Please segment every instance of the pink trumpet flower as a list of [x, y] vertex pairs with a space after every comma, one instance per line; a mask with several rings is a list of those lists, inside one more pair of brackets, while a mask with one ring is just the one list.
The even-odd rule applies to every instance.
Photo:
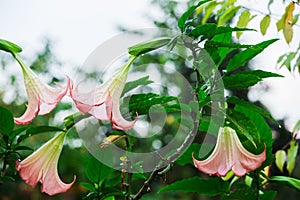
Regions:
[[244, 176], [247, 172], [252, 171], [256, 169], [261, 166], [261, 164], [265, 161], [266, 157], [266, 147], [261, 154], [257, 155], [253, 154], [244, 148], [238, 137], [236, 133], [232, 128], [228, 127], [223, 127], [225, 128], [220, 128], [218, 136], [216, 145], [211, 155], [206, 159], [202, 161], [198, 161], [193, 157], [193, 161], [196, 168], [205, 173], [210, 175], [215, 174], [218, 176], [225, 176], [230, 169], [237, 176]]
[[87, 93], [80, 93], [78, 89], [78, 85], [74, 87], [72, 82], [70, 82], [70, 95], [80, 112], [84, 114], [88, 113], [92, 115], [97, 119], [102, 120], [111, 120], [114, 129], [123, 130], [128, 130], [132, 128], [137, 120], [137, 116], [134, 121], [128, 121], [124, 119], [120, 112], [120, 97], [124, 88], [129, 70], [132, 64], [136, 57], [131, 57], [127, 63], [125, 64], [110, 78], [102, 84], [91, 91]]
[[28, 184], [34, 188], [39, 181], [42, 184], [41, 191], [47, 193], [48, 195], [52, 195], [65, 192], [70, 188], [75, 181], [76, 177], [74, 176], [73, 182], [69, 184], [63, 183], [59, 177], [57, 167], [59, 158], [63, 145], [66, 134], [66, 132], [62, 132], [50, 140], [37, 150], [28, 157], [21, 162], [17, 161], [16, 168], [19, 172], [21, 178]]
[[[15, 56], [16, 59], [21, 66], [24, 78], [24, 82], [26, 90], [28, 97], [28, 104], [27, 109], [24, 114], [20, 117], [14, 118], [15, 124], [28, 124], [38, 115], [44, 115], [52, 111], [61, 100], [66, 94], [68, 90], [68, 86], [64, 87], [58, 85], [58, 88], [51, 87], [39, 79], [37, 75], [28, 67], [22, 62], [22, 60]], [[70, 81], [68, 77], [68, 82]]]

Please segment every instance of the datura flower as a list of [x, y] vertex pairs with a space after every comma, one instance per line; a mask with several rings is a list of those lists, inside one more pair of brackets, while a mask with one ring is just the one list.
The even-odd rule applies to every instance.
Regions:
[[[66, 94], [68, 90], [68, 86], [64, 87], [58, 85], [58, 88], [51, 87], [38, 78], [38, 76], [16, 56], [15, 57], [16, 59], [21, 66], [24, 78], [24, 82], [26, 90], [28, 97], [28, 104], [27, 109], [24, 114], [20, 117], [14, 118], [15, 124], [28, 124], [38, 115], [43, 115], [48, 113], [52, 111], [61, 100]], [[69, 78], [68, 81], [69, 83]]]
[[78, 89], [78, 85], [74, 87], [72, 80], [70, 83], [70, 95], [79, 111], [84, 114], [88, 113], [92, 115], [97, 119], [102, 120], [111, 120], [114, 129], [123, 130], [127, 130], [132, 128], [136, 122], [137, 118], [133, 121], [128, 121], [124, 119], [120, 112], [120, 97], [124, 88], [129, 70], [132, 64], [136, 57], [131, 57], [127, 63], [125, 64], [105, 82], [91, 91], [87, 93], [80, 93]]
[[59, 177], [57, 167], [59, 158], [63, 145], [66, 134], [66, 132], [62, 132], [50, 140], [28, 157], [21, 162], [17, 161], [16, 168], [19, 172], [21, 178], [28, 184], [34, 188], [39, 181], [42, 184], [41, 191], [47, 193], [48, 195], [52, 195], [65, 192], [70, 188], [75, 181], [76, 177], [74, 177], [73, 183], [67, 184], [62, 182]]
[[244, 176], [247, 172], [252, 171], [256, 169], [261, 166], [261, 164], [265, 161], [266, 157], [266, 147], [261, 154], [257, 155], [253, 154], [244, 148], [238, 137], [236, 131], [229, 127], [223, 127], [225, 128], [220, 128], [218, 136], [216, 145], [213, 151], [210, 156], [206, 159], [201, 161], [196, 160], [193, 155], [193, 161], [196, 168], [205, 173], [210, 175], [215, 174], [218, 176], [225, 176], [230, 169], [237, 176]]

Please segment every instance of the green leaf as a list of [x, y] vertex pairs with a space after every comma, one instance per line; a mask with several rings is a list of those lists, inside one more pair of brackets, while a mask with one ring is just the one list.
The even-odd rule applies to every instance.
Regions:
[[238, 134], [243, 136], [247, 139], [245, 141], [245, 138], [242, 142], [245, 147], [250, 151], [257, 154], [263, 152], [260, 148], [257, 152], [257, 146], [260, 142], [260, 136], [257, 129], [254, 124], [248, 116], [244, 113], [240, 112], [236, 110], [233, 110], [228, 117], [228, 121], [232, 122], [231, 123], [230, 126], [235, 130], [236, 130]]
[[155, 105], [161, 105], [166, 106], [168, 102], [174, 101], [178, 99], [177, 98], [172, 96], [160, 96], [157, 94], [151, 93], [147, 93], [149, 94], [135, 94], [127, 98], [127, 99], [130, 98], [129, 103], [129, 111], [137, 112], [137, 113], [141, 115], [144, 114], [148, 114], [150, 108]]
[[0, 106], [0, 134], [6, 135], [9, 136], [9, 135], [12, 131], [14, 127], [14, 119], [12, 114], [9, 110], [5, 108]]
[[226, 89], [240, 89], [247, 88], [256, 84], [262, 80], [259, 76], [248, 74], [242, 74], [238, 73], [240, 74], [235, 74], [228, 76], [223, 77], [223, 82]]
[[218, 5], [216, 1], [213, 1], [209, 3], [205, 8], [204, 16], [203, 17], [201, 21], [201, 24], [205, 24], [206, 22], [209, 18], [210, 17], [211, 17], [214, 10], [217, 5]]
[[185, 31], [186, 26], [186, 22], [189, 18], [190, 16], [197, 8], [198, 7], [205, 3], [212, 1], [210, 0], [204, 0], [200, 1], [197, 5], [192, 6], [184, 13], [182, 15], [178, 20], [178, 26], [182, 33]]
[[205, 49], [210, 48], [219, 48], [223, 47], [230, 48], [249, 48], [252, 46], [250, 45], [245, 45], [237, 43], [222, 42], [218, 42], [211, 40], [209, 40], [205, 42]]
[[122, 94], [126, 94], [128, 92], [141, 85], [147, 85], [153, 83], [153, 81], [151, 80], [149, 80], [149, 76], [145, 76], [141, 78], [127, 83], [126, 84], [122, 93]]
[[145, 42], [140, 43], [130, 47], [128, 49], [129, 54], [136, 56], [138, 56], [142, 54], [146, 53], [164, 46], [168, 44], [171, 40], [173, 38], [167, 37], [159, 37], [161, 38], [156, 38], [152, 40]]
[[259, 199], [262, 200], [273, 200], [275, 199], [277, 195], [277, 191], [271, 190], [267, 190], [269, 191], [266, 191], [262, 194], [260, 194]]
[[263, 36], [264, 35], [265, 35], [268, 28], [270, 24], [271, 19], [269, 15], [267, 15], [261, 20], [260, 25], [260, 30]]
[[297, 189], [299, 192], [300, 190], [300, 180], [298, 179], [293, 178], [284, 176], [274, 176], [269, 179], [270, 182], [273, 182], [280, 185], [286, 186]]
[[26, 150], [33, 151], [33, 149], [29, 147], [25, 146], [19, 146], [12, 148], [16, 151], [22, 150]]
[[95, 186], [93, 184], [85, 182], [80, 182], [80, 186], [81, 186], [90, 191], [93, 192], [95, 191]]
[[1, 50], [14, 54], [20, 53], [22, 50], [22, 48], [15, 44], [11, 42], [6, 40], [0, 39], [0, 50]]
[[194, 143], [190, 145], [182, 155], [181, 153], [181, 155], [176, 161], [177, 164], [183, 166], [187, 164], [189, 164], [193, 165], [192, 154], [194, 151], [196, 155], [198, 153], [201, 146], [200, 144]]
[[300, 128], [300, 120], [298, 120], [298, 121], [294, 127], [292, 133], [295, 134]]
[[235, 14], [241, 7], [242, 6], [231, 6], [230, 8], [226, 10], [222, 16], [220, 16], [220, 18], [218, 20], [217, 25], [220, 26], [221, 26], [231, 19], [232, 19], [232, 18]]
[[9, 136], [9, 140], [12, 141], [17, 137], [15, 136], [17, 136], [22, 133], [26, 131], [28, 131], [26, 130], [30, 128], [33, 126], [23, 126], [25, 127], [21, 127], [17, 129], [13, 130]]
[[252, 46], [251, 48], [245, 50], [238, 53], [231, 59], [230, 60], [226, 68], [227, 72], [233, 71], [234, 70], [245, 65], [246, 63], [247, 62], [253, 58], [258, 54], [260, 53], [271, 44], [278, 40], [279, 39], [271, 39]]
[[274, 160], [272, 152], [272, 147], [273, 143], [272, 132], [269, 126], [262, 116], [258, 113], [241, 106], [237, 105], [234, 109], [237, 111], [244, 113], [252, 122], [257, 130], [260, 136], [261, 140], [265, 143], [266, 147], [266, 159], [262, 165], [261, 168], [262, 168], [271, 164]]
[[277, 123], [277, 121], [273, 118], [271, 114], [263, 109], [250, 102], [240, 99], [239, 98], [235, 96], [230, 96], [232, 97], [227, 98], [227, 102], [233, 104], [239, 105], [244, 107], [257, 113]]
[[209, 196], [214, 196], [226, 193], [229, 189], [229, 183], [222, 180], [223, 179], [212, 177], [208, 179], [203, 179], [198, 177], [194, 177], [192, 178], [184, 179], [173, 183], [164, 187], [159, 190], [159, 193], [169, 191], [177, 191], [192, 192], [196, 192], [199, 194], [201, 194]]
[[221, 26], [219, 27], [215, 24], [211, 23], [207, 23], [207, 24], [200, 25], [188, 33], [188, 36], [196, 38], [197, 37], [201, 36], [202, 39], [209, 38], [219, 34], [228, 33], [226, 32], [243, 31], [253, 31], [253, 29], [243, 28], [234, 27], [226, 26]]
[[[239, 18], [237, 25], [237, 27], [242, 28], [248, 27], [247, 26], [248, 24], [251, 19], [251, 17], [250, 19], [251, 15], [249, 11], [247, 10], [246, 10], [242, 12]], [[239, 31], [237, 33], [236, 31], [237, 38], [241, 38], [239, 37], [241, 36], [243, 32]]]
[[93, 157], [91, 157], [88, 163], [86, 168], [86, 172], [87, 178], [91, 181], [96, 184], [100, 184], [101, 185], [105, 179], [109, 177], [114, 170], [115, 172], [115, 170], [104, 164]]
[[278, 150], [275, 155], [275, 159], [276, 159], [275, 161], [276, 165], [281, 172], [283, 172], [283, 167], [286, 160], [286, 152], [283, 150]]
[[31, 136], [36, 135], [41, 133], [54, 132], [60, 132], [64, 130], [61, 129], [56, 127], [48, 126], [33, 126], [35, 127], [31, 126], [33, 127], [29, 127], [24, 135], [21, 135], [18, 139], [17, 143], [19, 143], [25, 139]]
[[220, 199], [223, 200], [253, 200], [257, 200], [258, 198], [257, 192], [256, 189], [249, 187], [244, 187], [246, 186], [239, 188], [232, 191], [228, 194], [226, 194]]
[[248, 74], [255, 75], [261, 78], [277, 77], [284, 77], [284, 76], [279, 74], [265, 71], [261, 70], [249, 70], [245, 71], [239, 72], [239, 74]]
[[287, 170], [289, 173], [289, 175], [291, 175], [293, 170], [294, 170], [296, 162], [296, 160], [298, 149], [298, 143], [294, 140], [293, 139], [290, 143], [290, 146], [287, 152]]

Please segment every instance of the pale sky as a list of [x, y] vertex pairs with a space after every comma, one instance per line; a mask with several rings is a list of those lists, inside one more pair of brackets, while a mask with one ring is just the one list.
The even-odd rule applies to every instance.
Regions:
[[[100, 44], [119, 33], [115, 25], [121, 25], [129, 29], [133, 29], [154, 27], [151, 22], [144, 16], [156, 11], [149, 4], [150, 1], [136, 0], [112, 0], [108, 1], [100, 0], [88, 0], [84, 1], [66, 0], [62, 1], [58, 0], [47, 1], [33, 0], [0, 0], [0, 38], [6, 39], [14, 42], [22, 47], [23, 51], [22, 55], [26, 57], [31, 57], [43, 47], [42, 40], [44, 37], [48, 37], [54, 41], [54, 50], [58, 59], [71, 65], [81, 65], [92, 51]], [[293, 50], [300, 42], [300, 28], [296, 26], [292, 43], [288, 45], [282, 40], [273, 45], [272, 48], [267, 50], [257, 58], [252, 67], [255, 68], [265, 69], [283, 74], [289, 78], [281, 79], [271, 79], [266, 81], [270, 90], [266, 93], [261, 93], [256, 97], [250, 97], [254, 100], [261, 100], [268, 107], [275, 118], [279, 119], [286, 118], [288, 122], [292, 125], [300, 118], [300, 91], [299, 93], [300, 81], [299, 74], [291, 74], [285, 70], [278, 71], [275, 67], [278, 56], [287, 51]], [[257, 43], [270, 38], [282, 38], [282, 34], [270, 29], [267, 31], [268, 37], [263, 37], [258, 33], [248, 33], [242, 36], [240, 42], [245, 43]], [[239, 0], [240, 4], [258, 9], [266, 7], [259, 0], [247, 1], [245, 0]], [[259, 22], [260, 17], [253, 19], [249, 26], [256, 26]], [[284, 10], [279, 5], [279, 16]], [[299, 13], [299, 6], [295, 9], [295, 13]], [[275, 27], [275, 22], [273, 19], [271, 26]], [[251, 94], [256, 94], [254, 90]], [[276, 8], [275, 4], [272, 8]], [[69, 74], [65, 70], [64, 73]]]

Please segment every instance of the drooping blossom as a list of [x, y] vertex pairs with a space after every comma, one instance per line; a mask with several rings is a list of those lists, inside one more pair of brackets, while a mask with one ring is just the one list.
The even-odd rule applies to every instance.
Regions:
[[244, 148], [238, 137], [236, 131], [229, 127], [225, 127], [220, 129], [218, 135], [216, 146], [210, 156], [206, 159], [201, 161], [197, 160], [193, 157], [193, 161], [196, 168], [205, 173], [210, 175], [215, 174], [218, 176], [225, 176], [230, 169], [237, 176], [244, 176], [247, 172], [252, 171], [256, 169], [261, 166], [261, 164], [265, 161], [266, 157], [266, 147], [263, 152], [258, 155], [253, 154]]
[[[54, 88], [50, 86], [45, 83], [40, 79], [38, 77], [29, 67], [24, 64], [22, 60], [15, 56], [16, 59], [21, 66], [24, 78], [24, 82], [26, 90], [28, 97], [28, 102], [27, 109], [23, 115], [14, 119], [16, 124], [28, 124], [38, 115], [43, 115], [48, 113], [52, 111], [61, 100], [66, 94], [68, 90], [67, 86], [63, 87], [58, 84], [58, 88]], [[69, 77], [68, 80], [69, 83]]]
[[61, 181], [60, 176], [59, 178], [57, 167], [59, 158], [63, 145], [66, 134], [66, 132], [62, 132], [50, 140], [29, 156], [21, 162], [17, 161], [16, 168], [19, 172], [20, 177], [28, 184], [34, 188], [39, 181], [42, 184], [41, 191], [47, 193], [48, 195], [52, 195], [65, 192], [70, 188], [75, 181], [76, 177], [74, 175], [74, 179], [72, 183], [67, 184]]
[[114, 129], [123, 130], [127, 130], [132, 128], [136, 122], [137, 118], [132, 121], [128, 121], [124, 119], [120, 112], [120, 98], [125, 85], [128, 74], [130, 67], [135, 59], [135, 57], [131, 57], [126, 64], [125, 64], [115, 73], [106, 81], [102, 84], [98, 86], [93, 90], [87, 93], [81, 93], [77, 87], [80, 85], [74, 86], [72, 80], [70, 83], [70, 95], [80, 112], [84, 114], [88, 113], [92, 115], [97, 119], [102, 120], [111, 120]]

